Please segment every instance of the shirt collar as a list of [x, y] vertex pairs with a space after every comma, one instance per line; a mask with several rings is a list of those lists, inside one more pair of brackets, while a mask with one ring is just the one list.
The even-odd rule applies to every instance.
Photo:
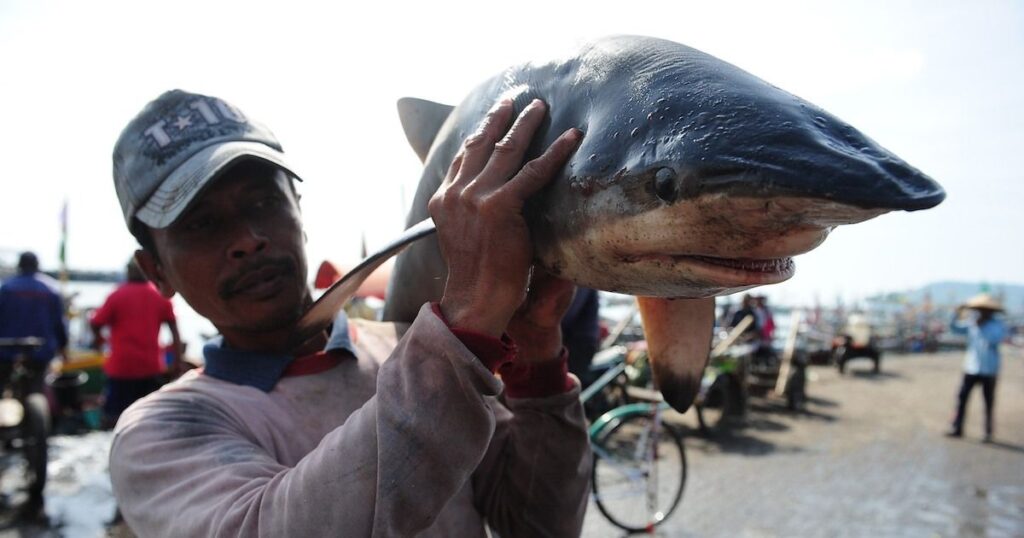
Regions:
[[[240, 350], [228, 347], [221, 336], [204, 345], [203, 352], [205, 362], [203, 373], [212, 377], [235, 384], [253, 387], [265, 392], [271, 392], [294, 357], [287, 354], [265, 353]], [[331, 328], [331, 333], [324, 351], [343, 349], [355, 354], [350, 338], [347, 317], [343, 309], [336, 317]]]

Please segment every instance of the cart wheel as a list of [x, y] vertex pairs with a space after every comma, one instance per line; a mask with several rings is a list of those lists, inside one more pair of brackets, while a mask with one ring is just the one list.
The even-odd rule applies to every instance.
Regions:
[[798, 368], [790, 374], [787, 380], [784, 391], [786, 396], [788, 409], [795, 411], [804, 409], [806, 401], [806, 374], [802, 368]]
[[703, 400], [699, 405], [695, 405], [699, 427], [702, 434], [707, 435], [721, 431], [727, 427], [732, 419], [742, 414], [742, 406], [739, 399], [739, 395], [735, 383], [730, 375], [719, 375], [709, 388]]
[[838, 371], [840, 375], [844, 374], [847, 351], [845, 347], [841, 347], [836, 350], [834, 356]]

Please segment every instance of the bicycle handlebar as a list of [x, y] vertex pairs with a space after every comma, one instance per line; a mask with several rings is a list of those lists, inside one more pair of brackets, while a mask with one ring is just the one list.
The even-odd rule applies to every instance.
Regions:
[[0, 348], [10, 348], [21, 349], [28, 351], [42, 347], [45, 343], [45, 339], [38, 337], [19, 337], [15, 338], [0, 338]]

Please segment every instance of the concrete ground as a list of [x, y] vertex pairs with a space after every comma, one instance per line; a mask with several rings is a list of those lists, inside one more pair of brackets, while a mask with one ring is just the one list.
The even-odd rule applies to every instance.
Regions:
[[[962, 353], [883, 356], [882, 374], [870, 374], [870, 361], [851, 361], [846, 375], [840, 376], [833, 367], [811, 366], [808, 404], [804, 412], [789, 412], [781, 399], [755, 399], [743, 425], [710, 439], [698, 435], [693, 411], [681, 416], [688, 462], [688, 477], [681, 506], [655, 533], [667, 537], [1024, 537], [1024, 350], [1006, 348], [996, 398], [996, 442], [982, 444], [983, 410], [980, 386], [971, 396], [963, 439], [945, 438], [959, 386]], [[603, 518], [591, 500], [583, 535], [588, 538], [625, 536]]]

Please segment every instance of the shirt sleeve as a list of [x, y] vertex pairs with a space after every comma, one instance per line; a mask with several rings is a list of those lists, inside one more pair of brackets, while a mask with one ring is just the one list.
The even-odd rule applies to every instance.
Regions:
[[991, 345], [999, 345], [1006, 336], [1006, 326], [998, 320], [994, 320], [982, 326], [980, 332], [986, 341]]
[[111, 324], [112, 310], [113, 310], [112, 303], [114, 295], [110, 294], [99, 309], [94, 310], [90, 317], [90, 325], [101, 327]]
[[164, 298], [164, 317], [163, 321], [168, 322], [172, 322], [176, 321], [172, 300]]
[[[293, 466], [282, 465], [254, 439], [256, 434], [205, 394], [203, 399], [161, 392], [129, 409], [118, 424], [110, 455], [111, 480], [123, 515], [139, 536], [316, 536], [339, 532], [347, 536], [414, 536], [429, 528], [450, 503], [465, 502], [478, 523], [484, 516], [505, 536], [578, 536], [577, 506], [585, 506], [589, 468], [585, 430], [577, 391], [550, 399], [524, 400], [523, 417], [516, 417], [496, 400], [502, 385], [426, 306], [377, 374], [376, 395], [321, 440], [318, 446]], [[567, 472], [562, 468], [569, 459], [580, 472]], [[463, 497], [469, 486], [487, 491]], [[525, 532], [503, 532], [499, 529], [520, 529]], [[531, 431], [525, 438], [515, 432]]]
[[56, 339], [58, 347], [61, 349], [66, 347], [69, 341], [65, 317], [64, 302], [60, 295], [55, 293], [52, 300], [52, 306], [53, 310], [52, 314], [53, 324], [53, 333]]
[[514, 398], [506, 396], [501, 404], [495, 405], [496, 429], [488, 452], [473, 476], [475, 501], [499, 536], [520, 537], [559, 537], [580, 536], [589, 494], [592, 458], [578, 385], [574, 383], [574, 390], [542, 398]]

